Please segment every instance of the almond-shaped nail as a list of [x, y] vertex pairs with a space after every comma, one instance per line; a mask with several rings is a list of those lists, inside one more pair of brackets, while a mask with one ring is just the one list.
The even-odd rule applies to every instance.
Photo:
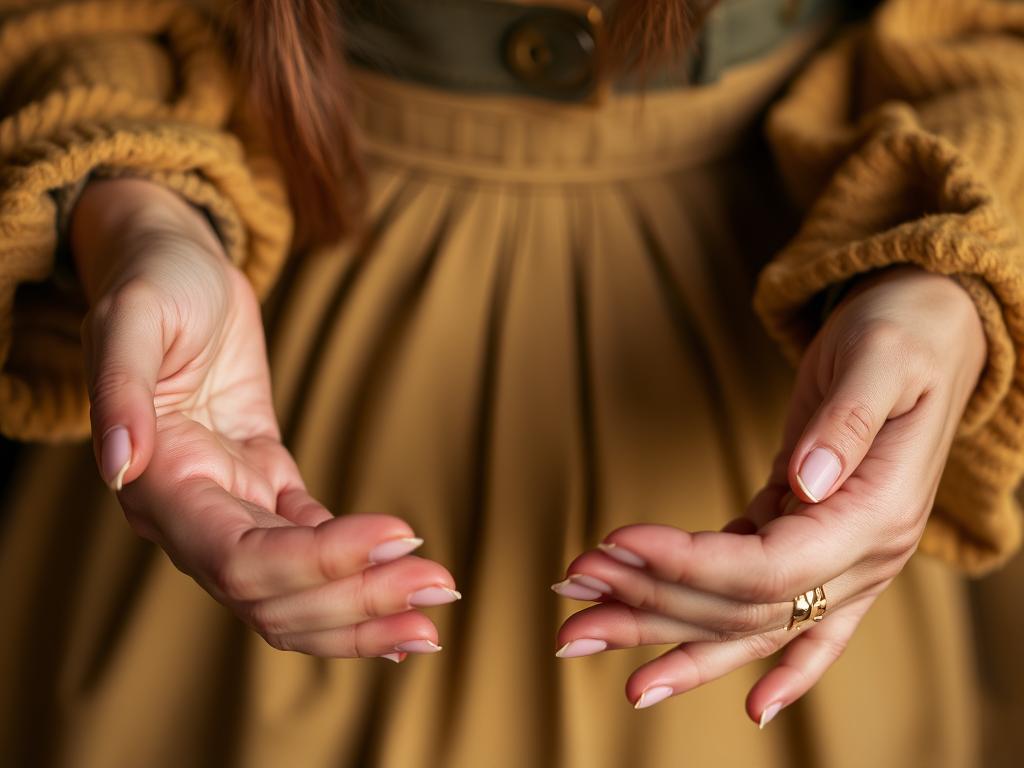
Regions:
[[766, 707], [762, 712], [759, 723], [759, 729], [763, 729], [776, 715], [783, 707], [782, 703], [778, 702], [774, 702]]
[[562, 646], [555, 654], [557, 658], [572, 658], [592, 655], [606, 650], [608, 646], [607, 642], [602, 640], [590, 638], [579, 638], [579, 639], [571, 641]]
[[634, 709], [643, 709], [654, 705], [664, 700], [673, 694], [673, 689], [668, 686], [654, 686], [643, 691], [640, 697], [634, 705]]
[[429, 640], [412, 640], [401, 643], [396, 646], [396, 651], [411, 653], [417, 653], [426, 654], [439, 652], [443, 647]]
[[409, 597], [409, 605], [412, 607], [429, 607], [442, 605], [451, 603], [461, 599], [462, 595], [456, 590], [445, 587], [428, 587], [413, 592]]
[[379, 657], [382, 658], [387, 659], [397, 664], [402, 662], [406, 656], [406, 654], [401, 652], [391, 653], [383, 654]]
[[598, 548], [614, 559], [624, 564], [639, 568], [646, 567], [646, 561], [638, 555], [630, 550], [613, 543], [600, 543]]
[[819, 446], [809, 453], [803, 461], [797, 476], [798, 483], [806, 495], [814, 502], [818, 502], [826, 495], [841, 473], [841, 464], [837, 456], [832, 451]]
[[126, 427], [118, 425], [110, 428], [104, 434], [101, 441], [101, 469], [104, 481], [113, 491], [120, 491], [123, 486], [123, 479], [130, 465], [132, 456], [132, 446], [129, 432]]
[[595, 600], [613, 591], [611, 585], [597, 578], [581, 574], [575, 574], [562, 581], [552, 585], [550, 589], [567, 598], [591, 601]]
[[374, 547], [370, 552], [368, 558], [371, 564], [382, 564], [396, 560], [419, 548], [424, 542], [422, 538], [410, 537], [387, 540]]

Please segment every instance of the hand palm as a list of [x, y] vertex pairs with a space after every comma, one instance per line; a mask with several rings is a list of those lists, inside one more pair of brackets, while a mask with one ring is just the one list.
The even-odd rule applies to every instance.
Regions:
[[234, 269], [227, 274], [223, 317], [205, 318], [198, 323], [209, 331], [192, 335], [193, 340], [182, 344], [178, 354], [168, 355], [163, 369], [172, 371], [159, 379], [155, 388], [156, 436], [153, 460], [174, 477], [209, 478], [233, 496], [272, 511], [283, 481], [298, 482], [294, 463], [279, 441], [279, 432], [274, 414], [258, 304], [247, 281]]

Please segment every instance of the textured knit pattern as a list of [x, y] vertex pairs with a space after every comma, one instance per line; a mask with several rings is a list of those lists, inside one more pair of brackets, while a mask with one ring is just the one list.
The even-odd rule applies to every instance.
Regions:
[[770, 116], [769, 135], [788, 186], [809, 212], [799, 233], [761, 274], [754, 308], [794, 363], [819, 327], [813, 299], [830, 286], [872, 269], [903, 262], [955, 277], [969, 292], [981, 316], [988, 341], [988, 362], [961, 421], [921, 547], [977, 575], [1001, 563], [1019, 547], [1022, 517], [1013, 493], [1024, 467], [1024, 252], [1020, 231], [1024, 218], [1024, 4], [994, 0], [890, 0], [863, 27], [849, 31], [805, 71]]
[[69, 207], [86, 178], [124, 174], [145, 177], [168, 186], [208, 212], [232, 260], [245, 272], [261, 295], [272, 285], [290, 240], [291, 217], [276, 167], [236, 108], [236, 88], [214, 25], [187, 2], [130, 0], [116, 2], [45, 3], [2, 0], [0, 10], [6, 15], [0, 33], [0, 248], [0, 431], [16, 438], [54, 441], [88, 434], [88, 407], [78, 332], [85, 307], [81, 295], [68, 288], [68, 281], [53, 279], [62, 206]]

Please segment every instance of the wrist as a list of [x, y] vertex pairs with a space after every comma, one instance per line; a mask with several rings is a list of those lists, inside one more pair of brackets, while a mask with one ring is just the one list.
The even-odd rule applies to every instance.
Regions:
[[174, 192], [156, 183], [141, 179], [126, 178], [91, 181], [82, 191], [71, 215], [69, 241], [72, 259], [88, 300], [92, 303], [110, 287], [120, 282], [119, 277], [146, 249], [145, 244], [151, 242], [174, 242], [187, 246], [190, 252], [200, 251], [220, 260], [226, 260], [224, 249], [204, 214]]
[[861, 294], [870, 291], [873, 295], [884, 296], [893, 290], [888, 303], [895, 308], [901, 309], [907, 322], [917, 327], [935, 350], [936, 357], [961, 380], [968, 389], [973, 389], [984, 367], [987, 357], [987, 339], [982, 320], [974, 300], [957, 275], [948, 275], [927, 270], [914, 264], [902, 263], [877, 269], [857, 276], [836, 307], [852, 302]]

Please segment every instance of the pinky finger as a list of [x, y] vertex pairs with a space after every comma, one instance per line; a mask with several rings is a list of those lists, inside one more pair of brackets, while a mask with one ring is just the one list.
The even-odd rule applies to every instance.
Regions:
[[428, 654], [440, 651], [436, 626], [422, 612], [411, 610], [399, 614], [368, 620], [354, 625], [326, 630], [265, 636], [266, 641], [277, 650], [294, 651], [324, 658], [347, 658], [392, 657], [393, 661], [407, 653]]
[[636, 669], [626, 682], [626, 695], [636, 709], [643, 709], [667, 698], [697, 688], [749, 663], [771, 655], [792, 639], [792, 633], [782, 629], [723, 642], [713, 641], [701, 641], [684, 643]]
[[844, 606], [844, 610], [838, 612], [794, 639], [785, 649], [778, 664], [760, 678], [747, 696], [746, 710], [749, 717], [762, 728], [780, 711], [797, 700], [811, 689], [822, 677], [826, 671], [842, 654], [866, 610], [874, 600], [874, 596], [865, 596]]

